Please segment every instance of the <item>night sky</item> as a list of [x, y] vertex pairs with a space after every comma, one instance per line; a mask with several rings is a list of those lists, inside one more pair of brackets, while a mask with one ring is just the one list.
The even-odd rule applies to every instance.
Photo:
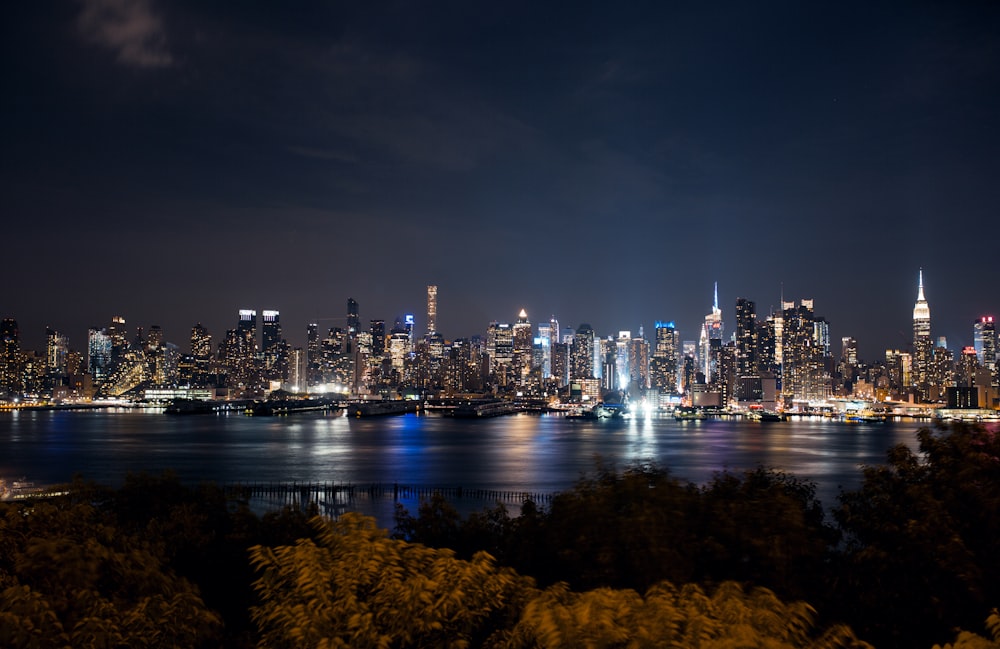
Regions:
[[414, 313], [423, 332], [426, 284], [439, 285], [438, 329], [449, 339], [483, 333], [490, 320], [513, 321], [523, 306], [534, 323], [556, 315], [564, 327], [588, 322], [602, 336], [674, 319], [683, 339], [696, 339], [717, 280], [727, 332], [733, 331], [735, 298], [754, 299], [762, 316], [785, 299], [812, 298], [835, 338], [854, 335], [866, 360], [909, 345], [918, 271], [922, 266], [934, 337], [947, 335], [950, 348], [972, 344], [972, 322], [982, 314], [1000, 315], [1000, 3], [776, 2], [621, 3], [461, 2], [155, 2], [148, 0], [10, 2], [3, 18], [2, 168], [0, 194], [3, 278], [0, 315], [16, 317], [26, 346], [42, 349], [46, 325], [68, 334], [73, 348], [86, 349], [86, 330], [122, 314], [130, 326], [158, 324], [186, 352], [191, 326], [201, 320], [219, 341], [243, 308], [278, 309], [290, 344], [304, 345], [306, 322], [343, 327], [348, 296], [358, 300], [363, 322]]

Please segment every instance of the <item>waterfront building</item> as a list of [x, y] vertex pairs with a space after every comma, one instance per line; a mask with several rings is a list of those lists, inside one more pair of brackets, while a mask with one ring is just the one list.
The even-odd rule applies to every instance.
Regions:
[[933, 349], [933, 344], [931, 338], [931, 319], [929, 306], [924, 294], [924, 288], [922, 278], [922, 269], [920, 269], [918, 277], [918, 291], [917, 298], [913, 311], [913, 386], [919, 403], [930, 401], [932, 382], [932, 373], [931, 369]]

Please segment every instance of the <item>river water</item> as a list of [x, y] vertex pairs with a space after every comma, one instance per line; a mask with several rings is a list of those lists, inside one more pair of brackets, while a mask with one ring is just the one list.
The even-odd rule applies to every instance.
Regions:
[[[574, 482], [601, 462], [620, 469], [637, 462], [656, 462], [677, 477], [701, 484], [718, 471], [751, 469], [763, 464], [816, 482], [818, 496], [827, 508], [835, 505], [839, 488], [854, 489], [861, 483], [861, 465], [882, 463], [888, 448], [900, 443], [916, 448], [915, 434], [922, 424], [910, 421], [864, 424], [805, 418], [783, 422], [754, 422], [721, 419], [677, 422], [671, 417], [599, 420], [568, 419], [562, 416], [521, 414], [482, 420], [453, 419], [432, 415], [408, 415], [361, 419], [316, 413], [277, 417], [250, 417], [239, 414], [171, 416], [155, 411], [123, 410], [0, 412], [0, 478], [25, 478], [42, 485], [69, 481], [75, 475], [116, 487], [128, 472], [173, 470], [184, 482], [322, 482], [357, 485], [398, 484], [425, 486], [459, 486], [468, 489], [552, 493], [571, 488]], [[366, 508], [388, 526], [392, 502]], [[491, 503], [466, 504], [466, 512]], [[404, 503], [413, 512], [417, 501], [412, 498]]]
[[[284, 417], [249, 417], [239, 414], [176, 416], [141, 410], [0, 412], [0, 478], [25, 478], [38, 484], [66, 483], [75, 475], [116, 487], [129, 471], [174, 471], [183, 481], [332, 483], [358, 486], [391, 484], [552, 494], [566, 489], [600, 463], [621, 469], [638, 462], [654, 462], [676, 476], [702, 485], [717, 471], [771, 467], [817, 482], [817, 495], [827, 508], [835, 505], [840, 488], [854, 489], [861, 483], [861, 465], [882, 463], [887, 449], [900, 442], [915, 449], [918, 423], [859, 424], [807, 418], [782, 422], [754, 422], [720, 419], [679, 422], [670, 417], [594, 420], [568, 419], [559, 415], [517, 415], [480, 420], [454, 419], [431, 415], [408, 415], [362, 419], [320, 413], [300, 414]], [[391, 525], [392, 499], [354, 507], [376, 516], [383, 526]], [[412, 513], [420, 500], [415, 496], [401, 499]], [[467, 503], [461, 508], [465, 513], [492, 503]]]

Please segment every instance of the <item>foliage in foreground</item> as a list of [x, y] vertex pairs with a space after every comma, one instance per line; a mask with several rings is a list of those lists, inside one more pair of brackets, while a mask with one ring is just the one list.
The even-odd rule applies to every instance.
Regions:
[[159, 549], [143, 539], [122, 533], [111, 525], [91, 505], [40, 503], [30, 508], [4, 508], [0, 524], [0, 647], [207, 647], [217, 643], [222, 620], [205, 606], [195, 586], [163, 567]]
[[457, 559], [453, 552], [389, 538], [386, 531], [377, 529], [373, 519], [349, 513], [335, 523], [316, 517], [317, 538], [278, 548], [255, 547], [250, 554], [261, 576], [255, 584], [263, 602], [253, 612], [261, 631], [261, 648], [312, 647], [495, 647], [552, 649], [583, 646], [651, 648], [682, 647], [868, 648], [844, 625], [815, 634], [813, 608], [802, 602], [784, 604], [769, 590], [758, 588], [746, 593], [736, 582], [724, 582], [710, 595], [694, 584], [679, 589], [665, 581], [650, 588], [644, 598], [635, 591], [605, 588], [577, 594], [562, 582], [540, 591], [532, 580], [495, 565], [491, 557], [481, 552], [468, 561]]

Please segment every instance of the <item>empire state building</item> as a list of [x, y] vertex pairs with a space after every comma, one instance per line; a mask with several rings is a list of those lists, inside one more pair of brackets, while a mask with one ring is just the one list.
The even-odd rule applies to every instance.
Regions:
[[914, 384], [919, 400], [925, 402], [930, 399], [932, 356], [933, 347], [931, 339], [930, 310], [925, 298], [922, 277], [922, 269], [919, 270], [918, 293], [913, 312], [913, 366]]

